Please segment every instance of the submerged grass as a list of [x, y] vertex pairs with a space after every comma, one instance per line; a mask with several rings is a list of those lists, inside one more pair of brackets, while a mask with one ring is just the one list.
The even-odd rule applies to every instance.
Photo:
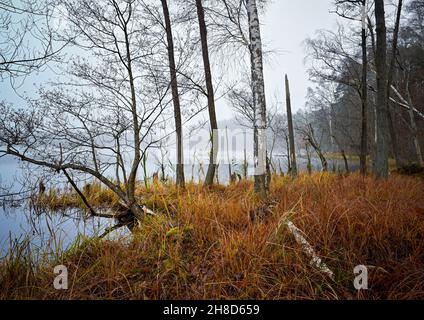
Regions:
[[[24, 242], [0, 262], [0, 298], [7, 299], [330, 299], [424, 299], [424, 179], [393, 174], [387, 181], [355, 174], [344, 176], [327, 173], [317, 173], [312, 175], [302, 175], [296, 179], [274, 176], [268, 202], [262, 205], [255, 200], [252, 183], [245, 181], [227, 186], [215, 186], [207, 190], [198, 185], [189, 183], [184, 191], [172, 185], [156, 182], [148, 189], [140, 185], [136, 193], [146, 201], [146, 205], [162, 215], [148, 218], [138, 227], [131, 242], [112, 241], [93, 239], [81, 241], [52, 260], [45, 259], [35, 263], [27, 257]], [[289, 219], [300, 229], [320, 257], [335, 274], [334, 281], [314, 267], [283, 222]], [[116, 206], [118, 202], [112, 193], [94, 184], [83, 191], [94, 206]], [[44, 205], [53, 208], [84, 205], [72, 192], [46, 193]], [[60, 264], [67, 266], [69, 271], [69, 289], [60, 291], [53, 288], [54, 266]], [[358, 265], [367, 265], [369, 273], [369, 290], [357, 291], [353, 288], [354, 268]]]

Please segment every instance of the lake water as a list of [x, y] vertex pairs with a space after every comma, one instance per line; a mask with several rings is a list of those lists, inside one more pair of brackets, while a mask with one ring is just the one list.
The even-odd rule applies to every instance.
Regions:
[[[59, 249], [64, 249], [70, 246], [78, 235], [90, 237], [102, 234], [105, 229], [113, 224], [113, 220], [101, 218], [90, 218], [84, 219], [76, 212], [67, 211], [65, 215], [61, 213], [35, 215], [35, 213], [24, 207], [13, 208], [0, 209], [0, 257], [4, 257], [7, 253], [13, 242], [22, 242], [29, 239], [32, 250], [38, 250], [42, 251], [48, 249], [55, 253]], [[118, 236], [116, 234], [110, 236]]]
[[[8, 251], [13, 241], [22, 241], [28, 238], [31, 244], [33, 250], [51, 248], [53, 251], [58, 248], [66, 248], [80, 235], [89, 237], [101, 234], [108, 227], [112, 225], [114, 221], [110, 219], [100, 218], [89, 218], [83, 219], [80, 212], [70, 210], [64, 213], [54, 213], [37, 215], [29, 210], [28, 206], [24, 204], [22, 206], [14, 208], [0, 208], [0, 257], [3, 257]], [[14, 182], [12, 190], [19, 190], [22, 172], [17, 161], [13, 159], [4, 157], [0, 159], [0, 181], [2, 185], [9, 185]], [[202, 180], [207, 169], [207, 166], [202, 169], [198, 166], [187, 165], [185, 168], [185, 174], [187, 181], [193, 177], [195, 181]], [[220, 183], [227, 183], [229, 180], [228, 165], [220, 165], [218, 174]], [[344, 163], [340, 160], [329, 160], [329, 171], [334, 167], [344, 169]], [[110, 234], [109, 237], [115, 237], [129, 234], [125, 229], [121, 229]], [[306, 170], [306, 159], [299, 157], [298, 162], [299, 170]], [[320, 170], [321, 168], [318, 158], [312, 158], [312, 165], [314, 170]], [[283, 171], [287, 171], [286, 158], [281, 157], [280, 161]], [[351, 170], [357, 170], [358, 166], [357, 162], [350, 161]], [[156, 168], [150, 168], [150, 174], [158, 169]], [[241, 171], [236, 168], [232, 170]]]

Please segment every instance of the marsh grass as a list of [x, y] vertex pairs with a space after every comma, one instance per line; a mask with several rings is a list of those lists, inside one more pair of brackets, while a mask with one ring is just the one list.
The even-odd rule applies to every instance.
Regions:
[[[245, 181], [227, 186], [215, 186], [207, 190], [194, 183], [188, 183], [185, 190], [178, 189], [170, 183], [155, 182], [147, 188], [143, 185], [138, 186], [137, 193], [147, 206], [161, 214], [156, 217], [148, 217], [138, 228], [129, 242], [92, 239], [77, 239], [72, 247], [51, 259], [43, 259], [35, 263], [28, 258], [27, 243], [16, 244], [0, 266], [0, 298], [9, 299], [286, 299], [424, 299], [424, 181], [420, 178], [413, 178], [394, 174], [386, 181], [354, 174], [345, 176], [328, 173], [318, 173], [311, 175], [302, 175], [297, 178], [274, 176], [270, 196], [265, 205], [254, 198], [252, 182]], [[293, 221], [321, 258], [335, 274], [334, 281], [315, 268], [282, 222], [288, 219]], [[95, 184], [83, 189], [93, 206], [113, 206], [118, 204], [113, 193]], [[48, 192], [42, 204], [54, 208], [83, 205], [76, 196], [69, 192]], [[67, 265], [69, 272], [69, 290], [61, 291], [53, 289], [53, 267], [59, 264]], [[369, 271], [369, 290], [358, 292], [353, 288], [354, 267], [361, 264], [367, 266]], [[257, 213], [258, 218], [252, 221], [252, 212]]]

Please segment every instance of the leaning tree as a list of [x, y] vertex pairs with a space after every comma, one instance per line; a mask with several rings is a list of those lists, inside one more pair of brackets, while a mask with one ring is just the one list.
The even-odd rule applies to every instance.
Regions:
[[172, 101], [169, 97], [170, 84], [163, 70], [155, 70], [155, 60], [159, 46], [158, 41], [151, 35], [147, 26], [143, 24], [143, 12], [137, 0], [119, 0], [105, 1], [83, 0], [74, 1], [62, 0], [61, 4], [66, 24], [64, 33], [72, 37], [75, 53], [67, 61], [65, 70], [55, 85], [41, 88], [39, 98], [30, 100], [28, 108], [18, 110], [5, 104], [1, 104], [0, 131], [0, 155], [7, 154], [34, 165], [43, 167], [64, 175], [76, 187], [74, 180], [78, 175], [87, 176], [99, 181], [117, 195], [124, 210], [106, 216], [131, 223], [134, 219], [142, 220], [148, 210], [143, 204], [143, 199], [137, 198], [136, 191], [139, 169], [146, 157], [148, 148], [154, 146], [161, 138], [156, 133], [155, 128], [164, 118], [164, 113]]

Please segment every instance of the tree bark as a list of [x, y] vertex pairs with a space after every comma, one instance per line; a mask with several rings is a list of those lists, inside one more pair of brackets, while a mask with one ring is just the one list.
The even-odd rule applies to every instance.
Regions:
[[184, 170], [183, 157], [183, 139], [182, 128], [181, 111], [177, 76], [175, 60], [174, 47], [173, 37], [169, 11], [167, 3], [167, 0], [161, 0], [165, 23], [166, 34], [167, 38], [167, 46], [171, 83], [172, 95], [173, 101], [176, 132], [177, 145], [177, 149], [176, 182], [177, 186], [184, 188], [185, 184]]
[[361, 100], [362, 104], [361, 113], [361, 136], [360, 159], [360, 171], [362, 175], [367, 175], [367, 166], [368, 144], [368, 106], [368, 87], [367, 83], [368, 69], [367, 41], [366, 30], [366, 0], [363, 0], [362, 9], [362, 67]]
[[423, 158], [421, 150], [420, 143], [418, 137], [418, 130], [415, 119], [414, 114], [414, 109], [410, 92], [409, 83], [409, 74], [408, 76], [406, 88], [406, 93], [407, 97], [410, 107], [409, 112], [411, 131], [415, 149], [416, 157], [418, 165], [422, 167], [424, 166]]
[[328, 163], [324, 155], [318, 142], [316, 141], [314, 132], [313, 128], [311, 124], [308, 124], [309, 131], [309, 135], [307, 139], [310, 145], [313, 147], [317, 154], [320, 159], [322, 166], [322, 170], [323, 172], [327, 172], [328, 170]]
[[232, 183], [236, 181], [236, 177], [232, 172], [232, 165], [230, 157], [229, 148], [230, 143], [229, 142], [228, 129], [227, 125], [225, 128], [226, 138], [226, 146], [228, 167], [229, 181]]
[[285, 138], [287, 154], [287, 173], [290, 174], [291, 170], [291, 165], [290, 148], [290, 144], [288, 135], [286, 135]]
[[289, 146], [290, 148], [289, 152], [290, 162], [289, 166], [290, 168], [290, 173], [293, 177], [297, 176], [297, 168], [296, 157], [295, 144], [294, 135], [293, 122], [292, 115], [291, 102], [290, 89], [288, 77], [289, 76], [285, 75], [285, 80], [286, 98], [287, 118], [288, 124]]
[[344, 149], [341, 149], [341, 153], [344, 161], [345, 170], [348, 175], [350, 172], [348, 160], [345, 153]]
[[202, 0], [196, 0], [197, 13], [200, 32], [201, 43], [205, 77], [206, 85], [207, 89], [208, 107], [211, 129], [211, 144], [210, 161], [207, 172], [205, 180], [205, 186], [209, 186], [213, 184], [215, 174], [217, 157], [218, 149], [218, 133], [217, 135], [218, 126], [216, 117], [214, 91], [212, 79], [207, 36], [207, 29], [205, 21], [204, 9], [203, 7]]
[[70, 176], [67, 172], [66, 169], [62, 169], [63, 172], [68, 181], [77, 193], [87, 208], [90, 212], [92, 216], [97, 216], [97, 213], [89, 203], [87, 199]]
[[376, 157], [374, 167], [374, 172], [377, 177], [388, 177], [389, 170], [388, 163], [388, 115], [387, 92], [387, 66], [386, 62], [387, 52], [387, 45], [386, 32], [385, 15], [384, 0], [375, 0], [376, 36], [377, 34], [376, 54], [375, 58], [376, 62], [377, 80], [377, 136]]
[[396, 132], [395, 127], [392, 110], [391, 111], [390, 100], [391, 88], [393, 80], [393, 76], [396, 58], [398, 42], [398, 37], [400, 25], [400, 21], [403, 2], [403, 0], [399, 0], [398, 5], [394, 31], [393, 34], [392, 50], [390, 60], [387, 83], [387, 107], [388, 111], [389, 131], [392, 144], [392, 151], [395, 158], [396, 166], [399, 169], [402, 165], [401, 157], [399, 152], [398, 139]]
[[124, 30], [127, 66], [128, 77], [130, 86], [131, 98], [131, 108], [133, 127], [134, 149], [134, 157], [130, 173], [128, 179], [128, 186], [126, 191], [129, 204], [129, 208], [133, 208], [136, 210], [133, 212], [136, 217], [140, 215], [139, 214], [137, 209], [138, 205], [136, 203], [135, 194], [136, 182], [137, 174], [141, 159], [141, 150], [140, 127], [139, 120], [137, 112], [137, 101], [135, 85], [135, 79], [133, 74], [132, 65], [132, 57], [130, 47], [130, 41], [128, 29], [127, 30], [128, 25], [124, 23]]
[[249, 48], [251, 57], [252, 79], [254, 95], [255, 117], [255, 128], [257, 131], [257, 138], [254, 143], [254, 154], [255, 176], [254, 190], [260, 197], [265, 198], [268, 194], [266, 178], [267, 156], [266, 148], [267, 149], [266, 129], [267, 125], [266, 110], [265, 88], [263, 72], [262, 41], [261, 41], [260, 26], [256, 0], [247, 0], [246, 2], [248, 15], [250, 46]]

